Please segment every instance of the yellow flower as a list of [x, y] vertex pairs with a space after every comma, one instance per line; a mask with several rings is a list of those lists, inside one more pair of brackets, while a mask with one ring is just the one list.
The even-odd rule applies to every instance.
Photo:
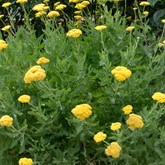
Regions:
[[19, 161], [19, 165], [32, 165], [33, 163], [32, 159], [30, 158], [20, 158]]
[[2, 13], [0, 16], [0, 19], [4, 17], [4, 15]]
[[108, 156], [112, 156], [114, 158], [118, 158], [120, 155], [121, 149], [120, 145], [116, 142], [114, 142], [110, 143], [110, 144], [105, 150], [105, 154]]
[[8, 45], [4, 40], [0, 40], [0, 51], [8, 46]]
[[162, 19], [161, 22], [164, 23], [165, 23], [165, 19]]
[[77, 20], [79, 20], [83, 17], [79, 15], [77, 15], [73, 17]]
[[58, 6], [60, 4], [59, 0], [58, 2], [54, 3], [54, 6]]
[[8, 25], [4, 27], [0, 30], [4, 31], [8, 31], [11, 27], [12, 26]]
[[165, 47], [165, 44], [161, 43], [158, 43], [158, 47]]
[[144, 11], [143, 14], [146, 16], [148, 16], [149, 12], [148, 11]]
[[77, 14], [81, 14], [81, 11], [76, 11], [73, 13]]
[[165, 44], [165, 40], [161, 42], [163, 43], [164, 44]]
[[29, 69], [29, 72], [28, 70], [24, 77], [24, 82], [27, 83], [31, 83], [32, 81], [36, 81], [43, 80], [46, 76], [45, 71], [40, 67], [42, 66], [37, 65], [35, 66], [33, 66], [33, 67]]
[[116, 68], [111, 71], [111, 72], [115, 77], [118, 81], [123, 81], [130, 77], [132, 74], [132, 72], [128, 69], [125, 67], [121, 66], [117, 66]]
[[139, 115], [133, 114], [129, 114], [129, 118], [127, 119], [126, 123], [129, 127], [129, 128], [133, 129], [137, 128], [141, 128], [145, 125], [144, 124], [142, 120], [142, 117]]
[[89, 5], [91, 3], [88, 1], [82, 1], [81, 4], [85, 6]]
[[71, 110], [72, 114], [76, 117], [81, 120], [83, 120], [89, 117], [92, 113], [92, 107], [90, 105], [86, 104], [81, 104], [79, 105], [78, 105], [74, 108]]
[[45, 0], [42, 2], [46, 3], [50, 1], [49, 0]]
[[133, 108], [131, 105], [128, 105], [122, 108], [122, 109], [124, 113], [125, 114], [130, 114], [132, 112]]
[[0, 125], [3, 126], [8, 126], [8, 127], [12, 126], [13, 122], [13, 118], [7, 115], [5, 115], [1, 117], [0, 120]]
[[40, 11], [36, 13], [35, 16], [36, 17], [41, 17], [42, 15], [46, 15], [46, 12], [44, 11]]
[[126, 31], [131, 31], [136, 27], [132, 26], [128, 26], [126, 29]]
[[112, 131], [116, 131], [120, 129], [121, 127], [121, 123], [119, 122], [114, 122], [116, 123], [112, 123], [110, 127], [110, 128]]
[[85, 8], [86, 6], [81, 3], [77, 3], [75, 6], [76, 9], [81, 10]]
[[2, 6], [2, 7], [7, 8], [11, 5], [13, 4], [10, 2], [5, 2], [7, 3], [3, 3]]
[[73, 29], [69, 31], [68, 31], [66, 35], [68, 37], [78, 38], [82, 33], [83, 32], [79, 29]]
[[77, 3], [81, 1], [82, 0], [69, 0], [69, 3]]
[[104, 25], [98, 25], [100, 26], [96, 26], [95, 29], [99, 31], [101, 31], [106, 28], [108, 28]]
[[31, 98], [29, 95], [23, 95], [19, 97], [18, 100], [19, 102], [24, 103], [29, 103]]
[[142, 3], [141, 1], [139, 5], [142, 6], [146, 6], [150, 5], [150, 3], [146, 1], [142, 1]]
[[63, 4], [59, 4], [59, 5], [55, 7], [55, 10], [62, 10], [67, 7], [67, 6]]
[[34, 11], [43, 11], [45, 6], [45, 4], [41, 3], [36, 5], [31, 9]]
[[36, 63], [39, 64], [43, 64], [51, 62], [50, 61], [50, 60], [44, 57], [42, 57], [38, 59]]
[[57, 11], [50, 11], [47, 15], [47, 17], [51, 18], [52, 17], [56, 17], [60, 16], [59, 12]]
[[157, 101], [159, 103], [165, 103], [165, 94], [160, 92], [157, 92], [153, 94], [152, 99]]
[[17, 0], [16, 3], [24, 4], [25, 3], [29, 1], [27, 0]]
[[106, 134], [102, 132], [97, 132], [99, 133], [95, 134], [93, 138], [96, 143], [103, 141], [107, 138], [107, 135]]

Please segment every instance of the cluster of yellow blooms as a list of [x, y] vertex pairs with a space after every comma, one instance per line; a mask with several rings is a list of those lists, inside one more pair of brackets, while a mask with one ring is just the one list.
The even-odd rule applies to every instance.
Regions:
[[27, 72], [24, 77], [24, 82], [27, 83], [31, 83], [32, 81], [36, 81], [43, 80], [46, 76], [45, 70], [40, 67], [42, 66], [37, 65], [32, 67], [27, 71]]
[[0, 120], [0, 126], [5, 126], [9, 127], [12, 126], [13, 122], [13, 118], [8, 115], [5, 115], [1, 117]]
[[99, 133], [95, 134], [93, 138], [96, 143], [103, 141], [107, 138], [107, 135], [106, 134], [102, 132], [97, 132]]
[[104, 25], [99, 25], [95, 27], [95, 30], [101, 31], [105, 29], [106, 28], [108, 27]]
[[74, 108], [71, 110], [72, 114], [76, 117], [81, 120], [83, 120], [89, 117], [92, 113], [92, 107], [90, 105], [86, 104], [81, 104], [79, 105], [78, 105]]
[[38, 59], [36, 63], [39, 64], [45, 64], [50, 62], [50, 60], [44, 57], [42, 57]]
[[18, 163], [20, 164], [18, 165], [32, 165], [33, 163], [32, 159], [30, 158], [20, 158]]
[[69, 31], [68, 31], [66, 35], [68, 37], [78, 38], [82, 33], [83, 32], [79, 29], [73, 29]]
[[121, 123], [119, 122], [114, 122], [116, 123], [112, 123], [110, 127], [110, 128], [112, 131], [116, 131], [120, 129], [121, 127]]
[[111, 72], [115, 77], [118, 81], [123, 81], [130, 77], [132, 74], [132, 72], [128, 69], [125, 67], [121, 66], [117, 66], [116, 68], [111, 71]]
[[160, 92], [155, 92], [157, 93], [154, 93], [152, 97], [153, 99], [154, 100], [155, 100], [159, 103], [165, 103], [165, 94]]
[[128, 105], [122, 108], [122, 109], [124, 113], [125, 115], [126, 113], [126, 115], [131, 113], [133, 109], [132, 105]]
[[0, 51], [7, 47], [8, 45], [4, 40], [0, 40]]
[[19, 97], [18, 100], [19, 102], [24, 103], [29, 103], [31, 98], [29, 95], [23, 95]]

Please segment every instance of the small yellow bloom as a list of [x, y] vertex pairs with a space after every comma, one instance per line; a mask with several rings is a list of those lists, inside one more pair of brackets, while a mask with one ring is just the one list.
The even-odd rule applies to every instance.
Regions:
[[150, 3], [146, 1], [142, 1], [142, 3], [141, 1], [139, 5], [142, 6], [146, 6], [150, 5]]
[[5, 2], [7, 3], [3, 3], [2, 6], [2, 7], [7, 8], [11, 5], [13, 4], [10, 2]]
[[59, 5], [55, 7], [55, 10], [62, 10], [67, 7], [67, 6], [63, 4], [59, 4]]
[[161, 22], [164, 23], [165, 23], [165, 19], [162, 19]]
[[165, 40], [161, 42], [163, 43], [164, 44], [165, 44]]
[[29, 103], [31, 98], [29, 95], [23, 95], [19, 97], [18, 100], [19, 102], [24, 103]]
[[107, 135], [106, 134], [102, 132], [97, 132], [99, 133], [95, 134], [93, 138], [96, 143], [103, 141], [107, 138]]
[[2, 13], [0, 16], [0, 19], [4, 17], [4, 15]]
[[144, 11], [143, 14], [146, 16], [148, 16], [149, 12], [148, 11]]
[[144, 124], [142, 120], [142, 117], [139, 115], [133, 114], [129, 114], [129, 118], [127, 119], [126, 123], [129, 127], [129, 128], [133, 129], [137, 128], [141, 128], [145, 125]]
[[66, 35], [68, 37], [78, 38], [82, 33], [83, 32], [79, 29], [73, 29], [69, 31], [68, 31]]
[[13, 122], [13, 118], [7, 115], [5, 115], [1, 117], [0, 120], [0, 126], [8, 126], [8, 127], [12, 126]]
[[130, 77], [132, 74], [132, 72], [128, 69], [125, 67], [121, 66], [117, 66], [116, 68], [111, 71], [111, 72], [115, 77], [118, 81], [123, 81]]
[[73, 12], [76, 14], [81, 14], [81, 11], [78, 10], [78, 11]]
[[30, 158], [20, 158], [19, 161], [19, 165], [32, 165], [33, 163], [32, 159]]
[[16, 3], [24, 4], [25, 3], [29, 1], [27, 0], [17, 0]]
[[0, 40], [0, 51], [8, 46], [8, 45], [4, 40]]
[[110, 144], [105, 150], [105, 154], [108, 156], [112, 156], [114, 158], [118, 158], [120, 155], [121, 149], [120, 145], [116, 142], [114, 142], [110, 143]]
[[132, 112], [133, 108], [131, 105], [128, 105], [122, 108], [122, 109], [124, 113], [125, 114], [130, 114]]
[[76, 117], [81, 120], [83, 120], [89, 117], [92, 113], [92, 107], [90, 105], [86, 104], [81, 104], [79, 105], [78, 105], [74, 108], [71, 110], [71, 113]]
[[132, 26], [128, 26], [126, 29], [126, 31], [131, 31], [136, 27]]
[[157, 101], [159, 103], [165, 103], [165, 94], [160, 92], [157, 92], [153, 94], [152, 99]]
[[40, 11], [36, 13], [35, 16], [36, 17], [40, 17], [47, 14], [46, 13], [45, 11]]
[[81, 10], [85, 8], [86, 6], [81, 3], [77, 3], [75, 6], [76, 9]]
[[41, 3], [36, 5], [31, 9], [34, 11], [39, 11], [37, 12], [42, 11], [43, 11], [45, 6], [45, 4]]
[[58, 6], [60, 4], [59, 0], [58, 2], [54, 3], [54, 6]]
[[8, 25], [4, 27], [0, 30], [4, 31], [8, 31], [11, 27], [12, 26]]
[[85, 6], [89, 5], [91, 3], [88, 1], [82, 1], [81, 4]]
[[83, 17], [79, 15], [77, 15], [73, 17], [77, 20], [79, 20]]
[[51, 62], [50, 61], [50, 60], [44, 57], [42, 57], [38, 59], [36, 63], [39, 64], [43, 64]]
[[47, 17], [51, 18], [52, 17], [56, 17], [60, 16], [59, 12], [57, 11], [50, 11], [47, 15]]
[[69, 3], [78, 3], [82, 0], [69, 0]]
[[161, 43], [158, 43], [158, 47], [165, 47], [165, 44]]
[[116, 131], [120, 129], [121, 127], [121, 123], [119, 122], [114, 122], [116, 123], [112, 123], [110, 127], [110, 128], [112, 131]]
[[95, 30], [102, 31], [102, 30], [108, 28], [104, 25], [98, 25], [100, 26], [96, 26], [95, 29]]

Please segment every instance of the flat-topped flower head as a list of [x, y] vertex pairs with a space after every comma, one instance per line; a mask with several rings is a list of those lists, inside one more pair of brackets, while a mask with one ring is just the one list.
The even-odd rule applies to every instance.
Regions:
[[17, 0], [16, 3], [18, 3], [23, 4], [28, 2], [28, 0]]
[[148, 16], [149, 12], [148, 11], [144, 11], [143, 14], [143, 15]]
[[152, 99], [157, 101], [159, 103], [165, 103], [165, 94], [160, 92], [157, 92], [153, 94]]
[[59, 5], [55, 7], [55, 10], [62, 10], [67, 7], [67, 6], [63, 4], [59, 4]]
[[107, 28], [105, 25], [99, 25], [95, 27], [95, 30], [101, 31]]
[[4, 26], [1, 30], [3, 31], [7, 31], [12, 27], [10, 25], [8, 25]]
[[81, 34], [82, 36], [82, 31], [79, 29], [73, 29], [69, 31], [68, 31], [66, 35], [68, 37], [78, 38]]
[[131, 113], [133, 109], [132, 105], [128, 105], [124, 107], [123, 106], [122, 111], [125, 113], [123, 114], [127, 114], [126, 115]]
[[39, 64], [45, 64], [50, 62], [50, 60], [48, 58], [42, 57], [38, 59], [36, 63]]
[[13, 122], [13, 118], [8, 115], [5, 115], [1, 117], [0, 120], [0, 126], [5, 126], [9, 127], [12, 126]]
[[4, 15], [2, 14], [0, 14], [0, 19], [4, 17]]
[[30, 158], [29, 158], [23, 157], [25, 158], [20, 158], [18, 163], [20, 164], [18, 165], [32, 165], [33, 163], [32, 159]]
[[116, 131], [120, 129], [121, 127], [121, 123], [119, 122], [114, 122], [116, 123], [112, 123], [110, 127], [110, 128], [112, 131]]
[[136, 27], [132, 26], [128, 26], [126, 29], [127, 32], [130, 32]]
[[31, 9], [34, 11], [44, 11], [45, 9], [45, 4], [41, 3], [36, 5]]
[[120, 155], [121, 149], [122, 149], [120, 145], [116, 142], [111, 142], [109, 146], [105, 149], [105, 154], [108, 156], [112, 156], [114, 158], [118, 158]]
[[77, 118], [81, 120], [83, 120], [89, 117], [92, 113], [92, 107], [90, 105], [86, 104], [79, 104], [81, 105], [77, 105], [76, 107], [71, 110], [71, 113]]
[[56, 17], [60, 16], [60, 15], [58, 11], [50, 11], [47, 15], [47, 17], [52, 18], [52, 17]]
[[19, 102], [24, 103], [29, 103], [31, 98], [29, 95], [23, 95], [19, 97], [18, 100]]
[[141, 1], [139, 5], [142, 6], [149, 6], [151, 4], [147, 1], [142, 1], [142, 3]]
[[111, 72], [115, 77], [118, 81], [123, 81], [130, 77], [132, 74], [132, 72], [128, 69], [125, 67], [121, 66], [117, 66], [116, 68], [111, 71]]
[[2, 7], [7, 8], [13, 4], [10, 2], [5, 2], [7, 3], [3, 3], [2, 6]]
[[129, 114], [129, 118], [127, 119], [126, 123], [129, 127], [129, 128], [133, 129], [138, 128], [142, 128], [144, 125], [142, 118], [140, 115], [133, 114]]
[[4, 40], [0, 40], [0, 51], [7, 47], [8, 45]]
[[165, 24], [165, 19], [162, 19], [161, 22]]
[[99, 133], [95, 134], [93, 138], [96, 143], [103, 141], [107, 138], [107, 135], [106, 134], [102, 132], [97, 132]]

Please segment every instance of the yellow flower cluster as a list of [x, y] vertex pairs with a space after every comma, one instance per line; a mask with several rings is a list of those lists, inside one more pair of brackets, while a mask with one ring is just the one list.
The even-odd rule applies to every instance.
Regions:
[[120, 155], [121, 149], [120, 145], [116, 142], [111, 142], [109, 146], [105, 149], [105, 154], [108, 156], [112, 156], [114, 158], [118, 158]]
[[110, 128], [112, 131], [116, 131], [120, 129], [121, 127], [121, 123], [119, 122], [114, 122], [116, 123], [112, 123], [110, 127]]
[[98, 25], [100, 26], [96, 26], [95, 29], [96, 30], [101, 31], [106, 28], [108, 28], [104, 25]]
[[143, 14], [146, 16], [148, 16], [149, 12], [148, 11], [144, 11]]
[[30, 158], [20, 158], [18, 163], [20, 164], [18, 165], [32, 165], [33, 163], [32, 159]]
[[107, 138], [107, 135], [106, 134], [102, 132], [97, 132], [99, 133], [95, 134], [93, 138], [96, 143], [103, 141]]
[[68, 31], [66, 35], [68, 37], [78, 38], [82, 33], [83, 32], [79, 29], [73, 29], [69, 31]]
[[151, 4], [147, 1], [142, 1], [142, 3], [141, 1], [139, 5], [142, 6], [149, 6]]
[[42, 69], [41, 66], [37, 65], [32, 67], [27, 71], [27, 72], [24, 77], [24, 82], [27, 83], [31, 83], [32, 81], [36, 81], [43, 80], [46, 76], [45, 70]]
[[24, 4], [25, 3], [29, 1], [27, 0], [17, 0], [16, 3]]
[[13, 4], [10, 2], [5, 2], [7, 3], [3, 3], [2, 6], [2, 7], [7, 8], [11, 5]]
[[73, 109], [71, 111], [74, 116], [81, 120], [83, 120], [89, 117], [92, 113], [92, 107], [90, 105], [86, 104], [82, 104], [78, 105]]
[[136, 27], [132, 26], [128, 26], [126, 29], [127, 32], [130, 32]]
[[90, 3], [89, 1], [82, 1], [81, 3], [77, 3], [75, 6], [76, 9], [81, 10], [87, 7]]
[[43, 3], [42, 3], [35, 5], [32, 9], [33, 11], [37, 11], [38, 12], [34, 15], [37, 17], [41, 17], [42, 15], [46, 15], [46, 10], [50, 9], [49, 8], [49, 6], [47, 6]]
[[55, 9], [56, 10], [62, 10], [67, 7], [67, 6], [63, 4], [60, 4], [56, 6]]
[[56, 17], [60, 16], [60, 13], [57, 11], [50, 11], [47, 15], [47, 17], [51, 18], [52, 17]]
[[36, 63], [39, 64], [43, 64], [51, 62], [50, 61], [50, 60], [44, 57], [42, 57], [38, 59]]
[[134, 108], [130, 105], [128, 105], [122, 108], [122, 109], [124, 113], [125, 115], [126, 113], [126, 115], [131, 113], [133, 109]]
[[165, 94], [160, 92], [157, 92], [153, 94], [152, 99], [157, 101], [159, 103], [165, 103]]
[[4, 40], [0, 40], [0, 51], [8, 46], [8, 45]]
[[12, 126], [13, 122], [13, 118], [7, 115], [5, 115], [1, 117], [0, 120], [0, 126], [5, 126], [9, 127]]
[[8, 25], [4, 26], [1, 30], [3, 31], [7, 31], [12, 27], [10, 25]]
[[19, 97], [18, 100], [19, 102], [24, 103], [29, 103], [31, 98], [29, 95], [23, 95]]
[[0, 14], [0, 19], [4, 17], [4, 15], [2, 14]]
[[133, 129], [137, 128], [141, 128], [145, 125], [144, 124], [142, 120], [142, 117], [139, 115], [133, 114], [129, 114], [129, 118], [127, 119], [126, 123], [129, 127], [129, 128]]
[[111, 72], [115, 77], [118, 81], [123, 81], [130, 77], [132, 74], [132, 72], [128, 69], [125, 67], [121, 66], [117, 66], [116, 68], [111, 71]]

